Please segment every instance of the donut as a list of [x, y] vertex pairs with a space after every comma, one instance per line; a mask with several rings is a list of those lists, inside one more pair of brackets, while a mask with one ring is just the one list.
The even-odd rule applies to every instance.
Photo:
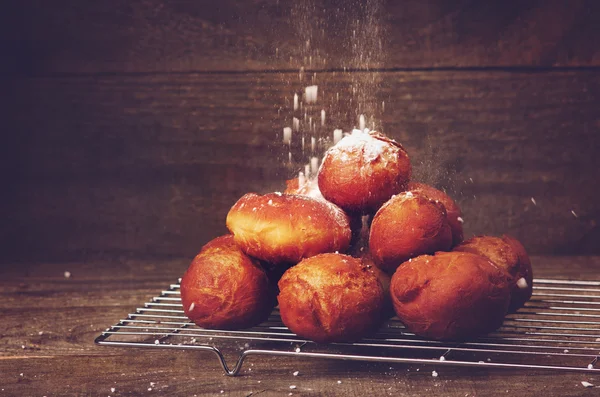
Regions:
[[371, 225], [369, 241], [369, 248], [374, 262], [383, 270], [392, 274], [400, 264], [413, 257], [423, 254], [427, 254], [450, 249], [452, 244], [452, 232], [447, 219], [445, 207], [441, 203], [421, 195], [415, 195], [410, 192], [403, 192], [393, 197], [381, 207], [374, 217]]
[[384, 295], [383, 288], [377, 276], [357, 259], [344, 254], [326, 253], [305, 259], [285, 272], [279, 283], [278, 303], [282, 321], [291, 331], [300, 336], [321, 343], [355, 341], [376, 330], [381, 324], [384, 305]]
[[487, 236], [477, 236], [465, 241], [454, 248], [453, 251], [462, 252], [468, 252], [480, 255], [488, 259], [509, 273], [511, 277], [511, 289], [512, 293], [509, 311], [514, 312], [523, 306], [532, 297], [533, 283], [533, 274], [531, 262], [523, 246], [519, 241], [512, 237], [505, 235], [501, 237]]
[[400, 144], [377, 132], [363, 132], [355, 129], [355, 132], [343, 138], [326, 152], [318, 173], [318, 186], [323, 196], [346, 211], [366, 214], [374, 212], [393, 195], [405, 190], [411, 174], [411, 164], [407, 153]]
[[[368, 216], [364, 216], [359, 213], [350, 213], [348, 215], [352, 234], [349, 251], [352, 255], [359, 254], [366, 246], [368, 239]], [[286, 181], [286, 188], [283, 194], [297, 194], [319, 199], [325, 199], [319, 190], [316, 179], [305, 179], [303, 175]]]
[[265, 320], [271, 312], [275, 302], [274, 288], [270, 283], [266, 273], [255, 259], [248, 256], [235, 244], [233, 236], [227, 235], [216, 238], [205, 245], [189, 266], [181, 281], [180, 287], [181, 299], [185, 315], [197, 325], [204, 328], [233, 330], [251, 327]]
[[456, 245], [463, 241], [464, 236], [463, 231], [463, 222], [461, 209], [451, 197], [444, 192], [426, 184], [415, 182], [410, 182], [407, 189], [414, 194], [422, 194], [431, 199], [441, 202], [445, 207], [449, 224], [452, 231], [453, 241], [453, 245]]
[[238, 200], [229, 211], [225, 224], [234, 237], [235, 241], [246, 254], [277, 265], [296, 264], [301, 260], [321, 253], [347, 250], [351, 239], [351, 233], [348, 216], [341, 209], [325, 200], [314, 199], [306, 196], [271, 193], [263, 195], [248, 193]]
[[400, 266], [392, 277], [390, 292], [395, 312], [407, 329], [419, 336], [440, 340], [464, 340], [474, 338], [493, 331], [500, 327], [507, 311], [510, 300], [510, 276], [503, 270], [487, 259], [479, 255], [463, 252], [438, 252], [434, 256], [424, 255], [411, 259]]

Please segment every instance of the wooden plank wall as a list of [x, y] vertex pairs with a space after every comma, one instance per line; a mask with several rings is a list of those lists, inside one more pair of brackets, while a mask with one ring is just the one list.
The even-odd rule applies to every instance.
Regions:
[[[224, 219], [229, 207], [245, 192], [280, 190], [286, 177], [298, 170], [286, 165], [287, 150], [281, 143], [281, 129], [291, 123], [291, 97], [315, 79], [319, 87], [319, 106], [309, 110], [317, 120], [321, 108], [327, 110], [327, 124], [318, 134], [355, 126], [359, 112], [367, 111], [384, 131], [405, 144], [414, 163], [416, 177], [448, 189], [464, 208], [467, 235], [512, 233], [534, 254], [600, 254], [599, 202], [600, 94], [600, 4], [593, 1], [442, 1], [370, 2], [214, 1], [49, 2], [24, 0], [3, 14], [1, 52], [7, 56], [0, 66], [3, 118], [2, 176], [4, 183], [0, 240], [4, 251], [1, 260], [84, 260], [101, 257], [191, 257], [205, 241], [225, 231]], [[298, 71], [302, 64], [307, 68], [301, 81]]]
[[496, 0], [481, 2], [470, 0], [407, 0], [401, 1], [385, 0], [311, 0], [301, 1], [279, 0], [219, 0], [181, 0], [165, 2], [158, 0], [79, 2], [56, 0], [50, 6], [45, 0], [21, 0], [3, 13], [4, 45], [11, 54], [0, 68], [26, 74], [99, 73], [183, 72], [297, 69], [305, 64], [306, 40], [310, 38], [309, 49], [314, 50], [312, 67], [321, 69], [357, 66], [352, 51], [352, 30], [360, 37], [379, 29], [384, 55], [361, 61], [360, 66], [399, 68], [558, 66], [587, 66], [600, 64], [600, 50], [595, 44], [600, 38], [600, 7], [595, 0]]

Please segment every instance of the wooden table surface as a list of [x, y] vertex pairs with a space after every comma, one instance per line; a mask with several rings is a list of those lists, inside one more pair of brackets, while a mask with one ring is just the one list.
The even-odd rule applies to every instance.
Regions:
[[[0, 267], [0, 379], [0, 397], [18, 395], [31, 396], [89, 395], [110, 396], [137, 395], [224, 395], [239, 396], [304, 395], [308, 396], [337, 395], [359, 396], [368, 395], [394, 395], [407, 396], [430, 395], [459, 396], [515, 395], [598, 396], [600, 388], [585, 388], [581, 382], [585, 381], [600, 386], [600, 377], [584, 373], [444, 367], [413, 365], [349, 362], [330, 360], [260, 357], [250, 357], [245, 363], [240, 376], [226, 377], [214, 355], [204, 352], [131, 349], [96, 346], [93, 341], [100, 332], [155, 295], [184, 273], [188, 260], [184, 258], [158, 261], [122, 260], [84, 263], [13, 263]], [[600, 280], [600, 257], [545, 257], [533, 257], [537, 278], [549, 278]], [[432, 378], [432, 370], [436, 370], [440, 376]]]

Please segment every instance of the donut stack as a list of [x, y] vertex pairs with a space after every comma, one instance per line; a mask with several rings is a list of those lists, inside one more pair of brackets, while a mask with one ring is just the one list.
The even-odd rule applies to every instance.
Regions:
[[189, 267], [181, 282], [181, 296], [185, 314], [194, 322], [204, 328], [235, 329], [250, 327], [263, 321], [278, 302], [283, 323], [297, 335], [321, 343], [355, 341], [377, 330], [385, 319], [395, 314], [411, 332], [423, 337], [441, 340], [465, 340], [491, 332], [501, 325], [506, 314], [523, 306], [531, 297], [533, 278], [530, 260], [523, 246], [512, 237], [479, 236], [463, 242], [461, 210], [451, 197], [432, 186], [411, 181], [411, 165], [409, 157], [402, 145], [380, 133], [357, 131], [345, 137], [326, 152], [316, 179], [307, 181], [302, 177], [288, 181], [285, 193], [246, 194], [235, 203], [227, 215], [226, 224], [231, 234], [217, 238], [205, 245]]

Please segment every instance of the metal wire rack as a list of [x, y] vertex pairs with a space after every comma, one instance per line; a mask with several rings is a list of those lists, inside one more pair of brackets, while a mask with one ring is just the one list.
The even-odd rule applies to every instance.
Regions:
[[[191, 349], [214, 352], [227, 375], [234, 376], [238, 374], [245, 359], [252, 355], [285, 356], [379, 362], [446, 365], [477, 367], [546, 369], [600, 373], [600, 282], [535, 279], [533, 298], [517, 313], [507, 316], [502, 327], [495, 332], [470, 342], [456, 343], [427, 340], [408, 332], [396, 318], [391, 319], [373, 336], [356, 343], [318, 344], [299, 337], [289, 331], [282, 323], [276, 308], [268, 320], [253, 328], [237, 331], [211, 330], [201, 328], [190, 322], [184, 314], [179, 291], [179, 281], [109, 328], [94, 340], [99, 345], [172, 349]], [[224, 354], [225, 348], [235, 350], [236, 361], [233, 367], [227, 365]]]

